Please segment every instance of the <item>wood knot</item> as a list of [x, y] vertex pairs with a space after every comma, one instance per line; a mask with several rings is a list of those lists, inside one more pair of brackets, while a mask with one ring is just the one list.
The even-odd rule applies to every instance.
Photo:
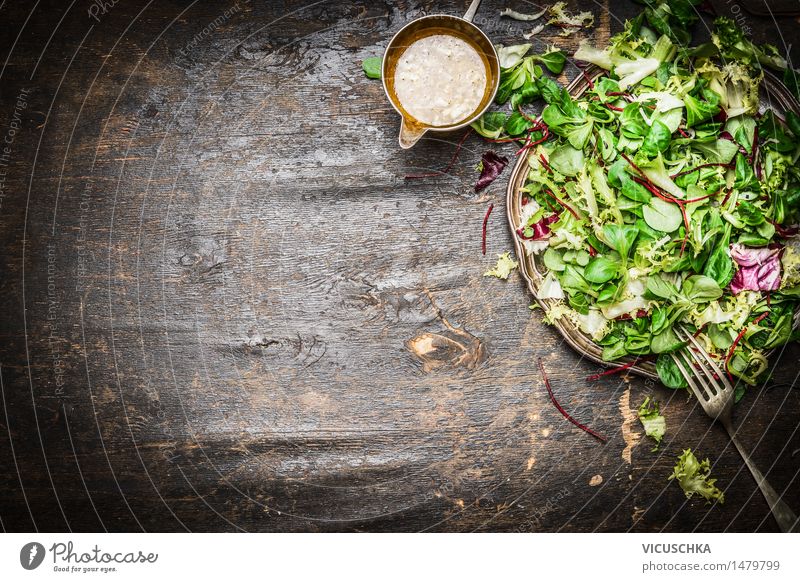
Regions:
[[428, 372], [444, 366], [459, 367], [472, 369], [486, 359], [486, 353], [483, 343], [476, 337], [462, 330], [448, 331], [441, 333], [424, 333], [405, 342], [407, 349], [422, 363], [423, 371]]

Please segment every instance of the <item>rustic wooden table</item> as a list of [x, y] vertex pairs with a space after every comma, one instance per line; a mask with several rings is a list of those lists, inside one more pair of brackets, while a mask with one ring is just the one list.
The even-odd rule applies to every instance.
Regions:
[[[0, 335], [0, 525], [5, 530], [246, 531], [774, 531], [776, 526], [741, 459], [688, 396], [630, 376], [585, 382], [598, 367], [576, 356], [529, 306], [532, 301], [517, 273], [506, 282], [481, 277], [496, 255], [512, 248], [503, 210], [506, 174], [484, 193], [474, 194], [475, 165], [488, 146], [472, 134], [450, 175], [406, 182], [404, 175], [445, 168], [461, 134], [427, 139], [408, 152], [397, 148], [398, 117], [385, 100], [381, 84], [363, 77], [361, 59], [379, 55], [391, 34], [411, 19], [429, 12], [462, 13], [468, 2], [228, 2], [2, 2], [0, 149]], [[792, 346], [776, 361], [774, 381], [749, 393], [735, 412], [743, 440], [796, 511], [800, 506], [800, 393], [797, 389], [798, 349]], [[711, 458], [727, 503], [713, 507], [685, 499], [679, 487], [666, 481], [677, 456], [687, 446]], [[654, 454], [634, 414], [648, 393], [663, 402], [669, 436]], [[485, 0], [476, 20], [496, 42], [516, 43], [530, 26], [497, 17], [507, 2]], [[602, 43], [637, 4], [584, 2], [597, 16], [596, 28], [587, 35]], [[564, 420], [549, 401], [535, 361], [541, 356], [560, 401], [573, 415], [610, 437], [604, 446]], [[744, 16], [760, 39], [797, 39], [799, 22]], [[582, 35], [561, 40], [548, 28], [535, 47], [554, 41], [572, 51]], [[480, 253], [481, 223], [491, 201], [487, 257]], [[578, 74], [570, 64], [561, 82]]]

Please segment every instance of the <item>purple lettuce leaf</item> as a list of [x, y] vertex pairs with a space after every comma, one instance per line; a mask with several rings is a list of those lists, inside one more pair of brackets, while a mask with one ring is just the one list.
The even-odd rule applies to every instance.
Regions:
[[749, 248], [737, 243], [731, 245], [731, 258], [737, 263], [739, 267], [730, 284], [730, 290], [734, 295], [744, 290], [765, 291], [777, 290], [780, 286], [781, 280], [781, 268], [780, 257], [783, 249], [779, 247], [773, 248]]
[[475, 192], [479, 192], [487, 187], [499, 177], [508, 163], [508, 158], [499, 156], [491, 150], [484, 153], [482, 157], [481, 168], [481, 173], [475, 187]]
[[551, 232], [549, 225], [558, 220], [559, 215], [555, 213], [547, 217], [543, 217], [537, 222], [530, 227], [534, 233], [530, 236], [525, 236], [524, 231], [525, 227], [521, 227], [516, 231], [519, 237], [524, 240], [540, 240], [546, 238]]

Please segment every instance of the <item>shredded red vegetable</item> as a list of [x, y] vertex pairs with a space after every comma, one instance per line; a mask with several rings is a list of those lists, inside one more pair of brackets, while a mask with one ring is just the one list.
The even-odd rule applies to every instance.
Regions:
[[530, 129], [535, 130], [540, 129], [541, 122], [525, 114], [523, 110], [521, 105], [518, 105], [517, 109], [521, 116], [528, 121], [535, 125]]
[[[668, 202], [675, 203], [679, 208], [681, 212], [685, 229], [685, 233], [681, 245], [680, 256], [682, 256], [689, 238], [690, 226], [688, 216], [685, 207], [685, 202], [661, 192], [658, 188], [648, 181], [634, 177], [633, 180], [642, 185], [654, 195], [663, 200]], [[700, 199], [696, 199], [691, 201], [696, 201]]]
[[493, 203], [490, 203], [484, 217], [482, 229], [482, 254], [486, 255], [487, 228], [488, 220], [491, 213], [493, 209]]
[[580, 218], [576, 211], [558, 197], [548, 189], [544, 189], [544, 192], [572, 214], [576, 219], [580, 219]]
[[454, 165], [462, 148], [463, 144], [472, 131], [472, 127], [469, 127], [458, 143], [456, 149], [450, 162], [444, 171], [439, 171], [413, 175], [407, 175], [403, 178], [407, 180], [412, 179], [418, 179], [438, 176], [448, 174]]
[[710, 198], [719, 194], [723, 190], [720, 190], [712, 194], [710, 194], [695, 198], [686, 200], [684, 202], [685, 204], [692, 203], [704, 200]]
[[585, 69], [581, 69], [581, 72], [587, 82], [590, 89], [594, 90], [595, 86], [593, 81], [590, 76], [586, 73]]
[[556, 408], [568, 421], [599, 440], [604, 443], [607, 442], [607, 438], [603, 436], [586, 426], [576, 420], [566, 412], [556, 399], [554, 395], [548, 378], [541, 359], [539, 357], [538, 362], [542, 376], [550, 398], [553, 404]]
[[549, 129], [545, 126], [543, 130], [534, 130], [537, 131], [542, 131], [542, 136], [537, 140], [530, 142], [530, 133], [528, 139], [529, 141], [518, 150], [514, 155], [518, 155], [521, 153], [546, 141], [549, 137]]
[[707, 167], [721, 167], [732, 168], [736, 166], [734, 164], [718, 163], [704, 163], [692, 169], [682, 171], [678, 173], [669, 176], [673, 179], [693, 172]]
[[738, 344], [745, 334], [751, 325], [756, 325], [771, 313], [768, 311], [763, 313], [751, 322], [751, 324], [746, 325], [739, 333], [732, 344], [724, 361], [724, 368], [730, 380], [733, 382], [734, 380], [733, 376], [728, 369], [728, 365], [734, 353], [734, 351]]
[[619, 373], [629, 369], [635, 365], [647, 360], [652, 359], [649, 357], [645, 357], [641, 358], [638, 358], [630, 362], [625, 364], [605, 371], [601, 373], [595, 374], [587, 377], [585, 381], [594, 381], [599, 379], [599, 378]]
[[685, 201], [680, 200], [662, 191], [652, 183], [643, 171], [625, 154], [621, 153], [622, 157], [640, 174], [641, 178], [632, 178], [637, 182], [649, 190], [652, 194], [665, 201], [677, 204], [681, 212], [685, 228], [685, 232], [681, 247], [680, 256], [682, 256], [689, 238], [690, 226], [688, 216], [685, 207]]
[[779, 224], [771, 219], [766, 219], [775, 227], [777, 234], [783, 238], [788, 238], [796, 235], [800, 230], [797, 226], [785, 227]]

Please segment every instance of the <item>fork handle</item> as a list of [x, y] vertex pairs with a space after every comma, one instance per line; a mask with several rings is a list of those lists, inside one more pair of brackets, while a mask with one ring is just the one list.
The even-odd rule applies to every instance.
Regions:
[[730, 422], [724, 424], [732, 442], [733, 442], [751, 473], [765, 498], [775, 519], [777, 522], [780, 530], [785, 533], [800, 531], [800, 524], [797, 517], [790, 507], [784, 502], [780, 496], [767, 481], [761, 472], [752, 461], [749, 454], [743, 448], [736, 436]]

